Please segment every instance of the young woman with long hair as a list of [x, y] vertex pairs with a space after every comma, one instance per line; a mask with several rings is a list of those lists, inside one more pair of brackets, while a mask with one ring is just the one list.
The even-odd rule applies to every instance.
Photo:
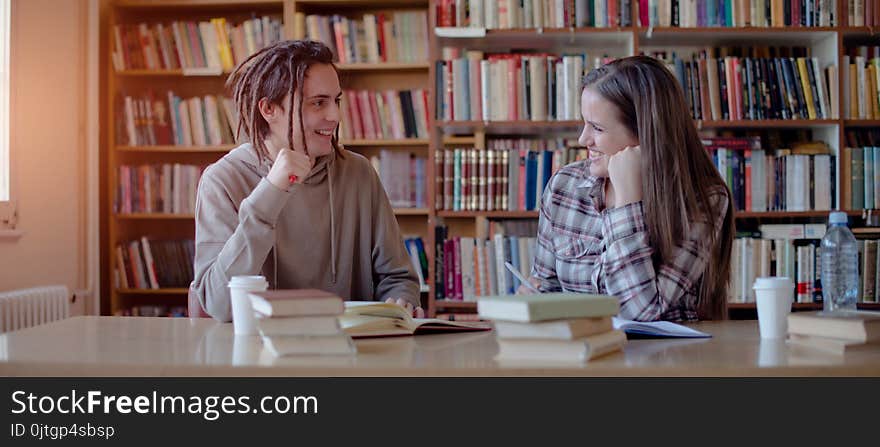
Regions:
[[581, 100], [584, 128], [578, 142], [589, 150], [589, 159], [565, 166], [552, 177], [542, 198], [535, 260], [530, 281], [541, 291], [567, 291], [608, 294], [620, 297], [620, 317], [642, 321], [723, 319], [730, 268], [730, 258], [734, 232], [734, 218], [730, 193], [702, 144], [678, 82], [662, 63], [645, 55], [619, 59], [589, 72], [584, 78]]

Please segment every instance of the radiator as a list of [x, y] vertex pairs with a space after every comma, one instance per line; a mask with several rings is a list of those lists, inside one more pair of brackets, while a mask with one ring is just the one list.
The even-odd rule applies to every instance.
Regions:
[[70, 295], [66, 286], [47, 286], [16, 290], [5, 292], [0, 292], [0, 333], [13, 331], [66, 318], [70, 316]]

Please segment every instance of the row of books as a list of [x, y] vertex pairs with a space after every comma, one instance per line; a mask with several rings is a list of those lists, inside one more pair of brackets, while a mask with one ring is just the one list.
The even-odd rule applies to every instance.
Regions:
[[592, 27], [605, 27], [632, 26], [631, 0], [437, 0], [436, 5], [437, 27], [464, 27], [494, 29], [510, 29]]
[[427, 89], [375, 91], [359, 90], [345, 90], [341, 106], [342, 120], [340, 124], [340, 135], [344, 140], [353, 139], [384, 139], [429, 138], [429, 119], [428, 93]]
[[[795, 302], [807, 302], [822, 301], [821, 290], [820, 272], [814, 268], [819, 265], [816, 248], [820, 239], [824, 236], [826, 229], [825, 224], [760, 224], [756, 231], [738, 232], [732, 251], [731, 262], [731, 286], [729, 290], [728, 303], [755, 302], [755, 295], [752, 286], [756, 277], [765, 276], [786, 276], [795, 280], [796, 286], [800, 287], [799, 296], [795, 294]], [[798, 286], [799, 272], [801, 277], [813, 273], [814, 283]], [[811, 245], [814, 258], [807, 259], [810, 252], [797, 249]], [[810, 270], [808, 263], [814, 264]], [[810, 291], [810, 298], [805, 294]], [[807, 279], [799, 282], [807, 283]]]
[[449, 237], [448, 227], [443, 225], [435, 227], [435, 275], [434, 282], [436, 299], [473, 301], [482, 296], [513, 294], [520, 284], [516, 277], [505, 268], [505, 262], [509, 262], [524, 276], [530, 275], [534, 254], [537, 233], [536, 222], [532, 222], [534, 231], [506, 232], [500, 229], [482, 237]]
[[115, 274], [117, 287], [139, 289], [182, 288], [188, 287], [193, 278], [194, 246], [194, 240], [151, 240], [144, 236], [137, 240], [133, 240], [117, 244], [115, 255], [116, 259]]
[[135, 213], [159, 213], [190, 214], [194, 212], [198, 185], [201, 174], [205, 167], [198, 165], [175, 164], [129, 165], [119, 165], [118, 170], [118, 181], [116, 195], [115, 212], [122, 214]]
[[844, 101], [844, 118], [857, 119], [880, 119], [880, 46], [861, 46], [848, 48], [842, 62], [845, 69], [843, 75]]
[[763, 212], [768, 211], [792, 211], [829, 210], [835, 208], [836, 200], [836, 157], [827, 153], [811, 154], [789, 149], [764, 150], [754, 145], [744, 147], [729, 143], [722, 145], [707, 145], [712, 155], [713, 161], [733, 194], [734, 208], [739, 211]]
[[[740, 237], [735, 240], [731, 267], [732, 285], [728, 299], [731, 303], [755, 302], [754, 291], [751, 287], [757, 277], [768, 276], [786, 276], [795, 279], [795, 302], [800, 303], [823, 302], [822, 291], [820, 253], [821, 252], [820, 239], [824, 232], [820, 225], [803, 239], [773, 239], [761, 232], [752, 235], [757, 237]], [[859, 255], [859, 302], [878, 303], [880, 287], [878, 271], [878, 239], [859, 239], [858, 243]]]
[[450, 121], [478, 120], [482, 121], [515, 120], [545, 121], [550, 120], [576, 120], [580, 118], [580, 86], [585, 70], [604, 61], [600, 58], [590, 59], [586, 54], [561, 56], [545, 53], [521, 53], [485, 54], [480, 51], [468, 51], [444, 46], [441, 60], [436, 62], [437, 115], [439, 119]]
[[234, 127], [237, 122], [237, 112], [230, 98], [217, 95], [206, 95], [202, 97], [181, 98], [169, 90], [164, 98], [150, 91], [138, 97], [123, 96], [117, 119], [117, 133], [120, 143], [128, 146], [161, 145], [197, 146], [231, 144], [235, 142]]
[[438, 150], [435, 156], [435, 208], [439, 210], [460, 211], [490, 211], [503, 210], [512, 211], [537, 210], [544, 190], [552, 174], [565, 165], [587, 158], [588, 154], [586, 148], [568, 146], [576, 141], [560, 139], [492, 139], [487, 142], [488, 149], [483, 150], [472, 148], [449, 148]]
[[880, 209], [880, 146], [858, 147], [848, 148], [844, 150], [849, 151], [851, 159], [850, 183], [851, 189], [851, 209]]
[[813, 0], [708, 0], [704, 1], [686, 0], [638, 0], [638, 12], [641, 26], [649, 27], [744, 27], [748, 26], [759, 27], [825, 27], [836, 26], [838, 13], [836, 2]]
[[[736, 56], [708, 57], [717, 51], [704, 51], [686, 61], [673, 52], [671, 60], [666, 61], [668, 67], [680, 81], [693, 118], [699, 120], [829, 119], [838, 117], [838, 81], [837, 67], [833, 65], [821, 67], [817, 57], [740, 57]], [[794, 53], [805, 53], [804, 49]]]
[[393, 208], [427, 208], [427, 193], [425, 165], [427, 160], [423, 157], [417, 157], [413, 154], [397, 150], [381, 149], [379, 155], [370, 156], [371, 163], [378, 174]]
[[344, 63], [424, 62], [428, 60], [427, 12], [423, 11], [395, 11], [388, 13], [365, 13], [360, 20], [339, 15], [326, 16], [322, 15], [304, 15], [306, 38], [323, 42], [331, 48], [337, 62]]
[[114, 48], [111, 54], [112, 63], [117, 71], [132, 69], [160, 70], [165, 69], [183, 69], [185, 74], [217, 74], [228, 72], [260, 49], [282, 39], [282, 21], [269, 16], [255, 17], [235, 25], [223, 17], [200, 21], [175, 21], [168, 24], [158, 23], [150, 24], [146, 23], [114, 25]]
[[880, 0], [845, 0], [845, 5], [842, 10], [842, 21], [844, 21], [846, 26], [875, 26], [880, 25]]
[[757, 277], [770, 276], [782, 276], [795, 279], [795, 302], [802, 303], [821, 302], [821, 270], [819, 258], [819, 240], [769, 239], [766, 235], [762, 238], [748, 237], [735, 238], [731, 260], [731, 286], [729, 290], [728, 303], [755, 303], [755, 294], [752, 287]]
[[188, 311], [186, 307], [182, 306], [150, 305], [139, 305], [123, 309], [118, 309], [114, 314], [114, 316], [130, 316], [153, 317], [178, 317], [182, 318], [188, 316]]

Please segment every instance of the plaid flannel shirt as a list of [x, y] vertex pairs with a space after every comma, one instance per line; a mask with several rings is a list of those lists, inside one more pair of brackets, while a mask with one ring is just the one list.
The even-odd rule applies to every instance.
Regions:
[[[710, 256], [706, 244], [710, 230], [705, 223], [694, 222], [686, 239], [677, 245], [669, 260], [655, 270], [642, 201], [615, 208], [604, 209], [604, 179], [589, 175], [589, 161], [585, 160], [563, 167], [552, 177], [542, 197], [535, 257], [531, 274], [540, 281], [539, 289], [543, 292], [560, 291], [607, 294], [620, 297], [620, 317], [640, 321], [667, 320], [673, 321], [696, 320], [700, 280]], [[725, 192], [712, 197], [726, 210], [728, 197]], [[715, 216], [714, 228], [716, 232], [722, 227], [722, 216]]]

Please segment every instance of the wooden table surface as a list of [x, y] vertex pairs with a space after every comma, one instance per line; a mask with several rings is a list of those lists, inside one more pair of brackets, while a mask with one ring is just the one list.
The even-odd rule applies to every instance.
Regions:
[[835, 355], [812, 349], [788, 346], [784, 341], [760, 340], [756, 321], [697, 322], [692, 327], [713, 334], [711, 339], [680, 339], [630, 340], [623, 351], [583, 363], [499, 362], [494, 358], [498, 351], [495, 332], [445, 334], [356, 340], [358, 355], [345, 357], [275, 357], [264, 348], [259, 336], [234, 336], [231, 323], [224, 324], [207, 319], [87, 316], [74, 318], [0, 335], [0, 376], [391, 376], [880, 376], [880, 349]]

